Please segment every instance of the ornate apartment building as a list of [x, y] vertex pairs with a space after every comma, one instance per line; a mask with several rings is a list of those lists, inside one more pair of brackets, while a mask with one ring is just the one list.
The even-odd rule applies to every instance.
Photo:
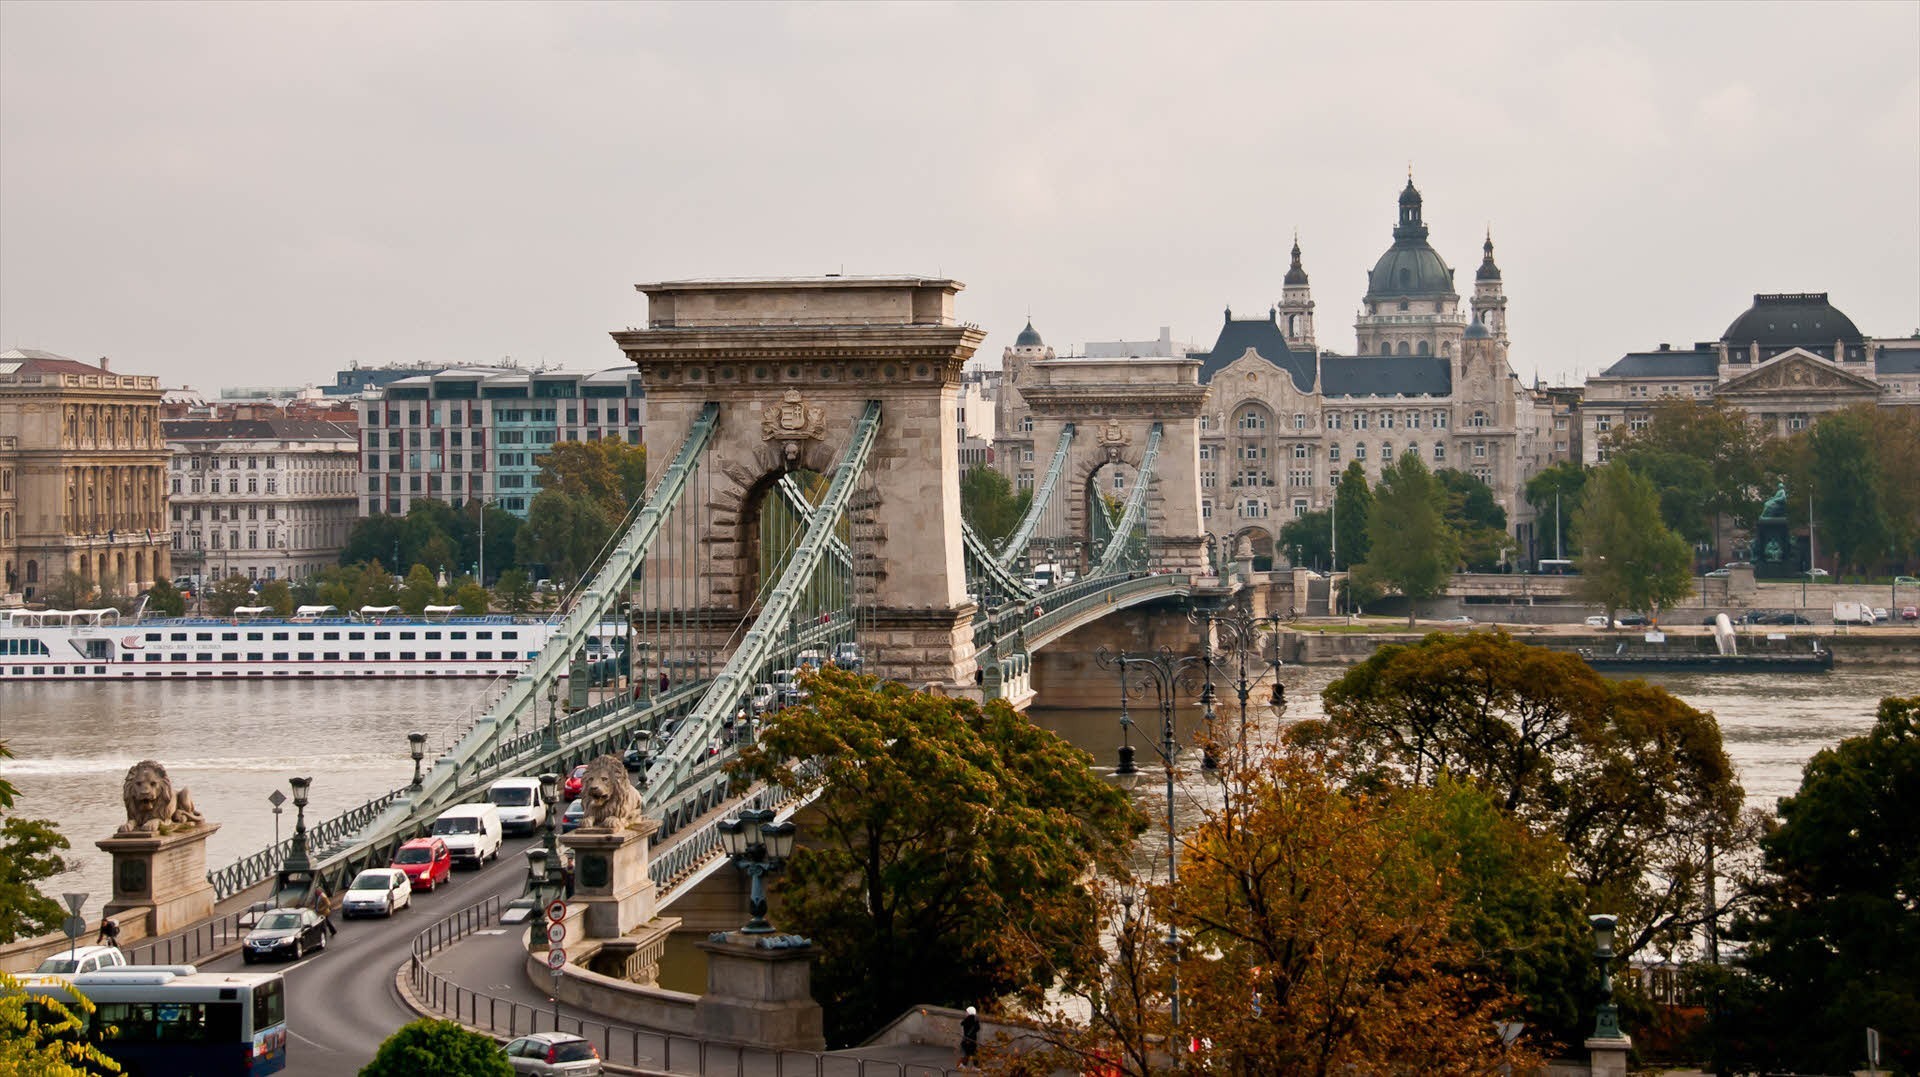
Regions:
[[254, 580], [299, 579], [336, 562], [358, 513], [358, 433], [351, 425], [307, 419], [260, 418], [167, 420], [163, 424], [172, 459], [169, 473], [172, 559], [176, 571], [212, 578], [238, 573]]
[[1606, 460], [1605, 434], [1622, 427], [1635, 431], [1649, 422], [1653, 403], [1671, 397], [1723, 402], [1739, 408], [1768, 431], [1782, 436], [1808, 427], [1821, 413], [1859, 404], [1920, 407], [1920, 337], [1869, 339], [1822, 293], [1756, 294], [1751, 308], [1739, 315], [1717, 341], [1696, 343], [1691, 349], [1676, 350], [1666, 343], [1651, 351], [1628, 353], [1602, 373], [1587, 379], [1581, 408], [1584, 462], [1595, 465]]
[[[1412, 449], [1432, 467], [1464, 470], [1489, 483], [1525, 556], [1533, 539], [1533, 515], [1521, 492], [1531, 474], [1574, 451], [1571, 408], [1520, 382], [1508, 359], [1507, 299], [1489, 235], [1466, 312], [1453, 271], [1429, 243], [1420, 193], [1410, 180], [1400, 195], [1392, 244], [1376, 263], [1355, 321], [1357, 351], [1347, 356], [1318, 348], [1310, 283], [1296, 239], [1279, 300], [1264, 317], [1236, 318], [1228, 309], [1212, 349], [1187, 353], [1201, 362], [1200, 381], [1212, 390], [1201, 418], [1199, 476], [1202, 515], [1215, 533], [1246, 540], [1256, 556], [1271, 556], [1274, 538], [1287, 520], [1330, 508], [1341, 471], [1358, 461], [1375, 482], [1384, 463]], [[1003, 356], [1004, 381], [997, 412], [996, 461], [1020, 488], [1031, 486], [1052, 448], [1032, 442], [1033, 419], [1018, 390], [1034, 365], [1057, 359], [1030, 323]]]
[[162, 391], [155, 376], [111, 372], [105, 359], [97, 367], [39, 350], [0, 351], [0, 569], [4, 569], [4, 591], [29, 600], [63, 574], [74, 573], [113, 593], [141, 591], [169, 571], [165, 481], [167, 453], [157, 417]]

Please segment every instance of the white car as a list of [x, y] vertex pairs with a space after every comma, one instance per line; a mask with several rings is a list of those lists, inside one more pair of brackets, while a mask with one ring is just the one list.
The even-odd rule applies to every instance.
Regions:
[[62, 951], [45, 959], [33, 972], [40, 974], [78, 975], [84, 973], [121, 968], [128, 964], [123, 953], [116, 946], [100, 945], [90, 945]]
[[1876, 623], [1890, 621], [1889, 609], [1875, 606], [1873, 612]]
[[1605, 629], [1610, 626], [1608, 618], [1603, 615], [1595, 615], [1584, 618], [1586, 627]]
[[394, 868], [370, 868], [362, 871], [353, 879], [343, 897], [340, 905], [343, 917], [352, 918], [359, 916], [392, 916], [398, 909], [410, 906], [412, 889], [408, 876], [403, 870]]
[[1475, 623], [1472, 617], [1465, 615], [1458, 615], [1444, 619], [1443, 624], [1454, 624], [1471, 625]]

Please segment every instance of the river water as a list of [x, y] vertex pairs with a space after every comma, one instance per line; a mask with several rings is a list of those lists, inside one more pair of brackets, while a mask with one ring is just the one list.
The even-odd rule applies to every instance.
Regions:
[[[208, 841], [209, 866], [222, 866], [275, 840], [275, 820], [267, 796], [297, 774], [314, 778], [308, 819], [318, 821], [406, 783], [411, 775], [406, 733], [427, 733], [429, 762], [467, 727], [486, 690], [480, 681], [417, 680], [184, 683], [81, 682], [14, 684], [0, 688], [0, 734], [17, 758], [0, 762], [0, 773], [21, 791], [15, 814], [56, 819], [75, 847], [69, 853], [70, 871], [42, 889], [90, 891], [94, 914], [108, 897], [108, 858], [93, 846], [124, 820], [120, 781], [131, 764], [150, 757], [165, 764], [176, 786], [188, 786], [200, 811], [223, 828]], [[1920, 673], [1912, 667], [1851, 666], [1825, 675], [1670, 675], [1653, 678], [1690, 703], [1715, 714], [1752, 805], [1768, 807], [1797, 788], [1802, 766], [1817, 750], [1869, 729], [1880, 697], [1920, 692]], [[1032, 718], [1091, 752], [1102, 769], [1111, 769], [1120, 739], [1118, 711], [1036, 708]], [[1342, 672], [1339, 667], [1286, 668], [1290, 720], [1319, 715], [1319, 692]], [[1157, 758], [1136, 729], [1133, 739], [1148, 787], [1158, 781]], [[1271, 729], [1264, 685], [1253, 693], [1256, 723]], [[1135, 708], [1134, 718], [1157, 739], [1158, 714]], [[1198, 724], [1189, 707], [1178, 726], [1183, 743]], [[291, 834], [292, 806], [280, 818], [281, 835]], [[1237, 705], [1223, 710], [1237, 722]]]

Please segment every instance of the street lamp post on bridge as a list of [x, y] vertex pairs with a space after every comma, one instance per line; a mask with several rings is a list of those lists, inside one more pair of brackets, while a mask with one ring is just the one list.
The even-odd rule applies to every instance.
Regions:
[[775, 813], [769, 809], [742, 811], [737, 817], [719, 822], [718, 827], [724, 848], [733, 864], [748, 875], [750, 883], [749, 909], [751, 920], [739, 930], [746, 934], [770, 934], [774, 929], [766, 918], [767, 908], [764, 876], [781, 868], [792, 854], [796, 828], [793, 822], [774, 823]]
[[[1214, 769], [1211, 741], [1214, 730], [1212, 671], [1215, 655], [1213, 643], [1216, 632], [1223, 638], [1217, 652], [1221, 664], [1237, 663], [1235, 687], [1239, 706], [1238, 748], [1243, 766], [1246, 760], [1251, 689], [1259, 680], [1258, 665], [1264, 662], [1269, 668], [1272, 677], [1269, 704], [1276, 719], [1282, 715], [1286, 706], [1285, 689], [1279, 678], [1281, 664], [1277, 639], [1270, 658], [1262, 658], [1261, 636], [1274, 631], [1286, 620], [1276, 616], [1257, 617], [1235, 605], [1219, 609], [1191, 609], [1189, 621], [1206, 627], [1205, 661], [1209, 681], [1203, 694], [1208, 724], [1209, 745], [1202, 764], [1207, 769]], [[1252, 680], [1248, 678], [1249, 655], [1254, 656], [1256, 671]]]

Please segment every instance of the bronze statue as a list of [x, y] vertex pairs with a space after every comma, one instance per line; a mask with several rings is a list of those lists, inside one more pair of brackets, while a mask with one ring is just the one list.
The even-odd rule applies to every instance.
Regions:
[[189, 791], [183, 787], [176, 790], [162, 765], [154, 760], [142, 760], [129, 769], [123, 781], [123, 797], [128, 819], [115, 832], [120, 835], [164, 834], [205, 824], [205, 818], [195, 809]]
[[1760, 515], [1760, 519], [1784, 519], [1786, 515], [1787, 490], [1782, 479], [1777, 486], [1776, 493], [1765, 502]]
[[581, 829], [624, 830], [641, 820], [641, 805], [637, 791], [633, 788], [622, 759], [611, 754], [604, 754], [588, 761], [582, 784], [582, 795], [585, 811]]

